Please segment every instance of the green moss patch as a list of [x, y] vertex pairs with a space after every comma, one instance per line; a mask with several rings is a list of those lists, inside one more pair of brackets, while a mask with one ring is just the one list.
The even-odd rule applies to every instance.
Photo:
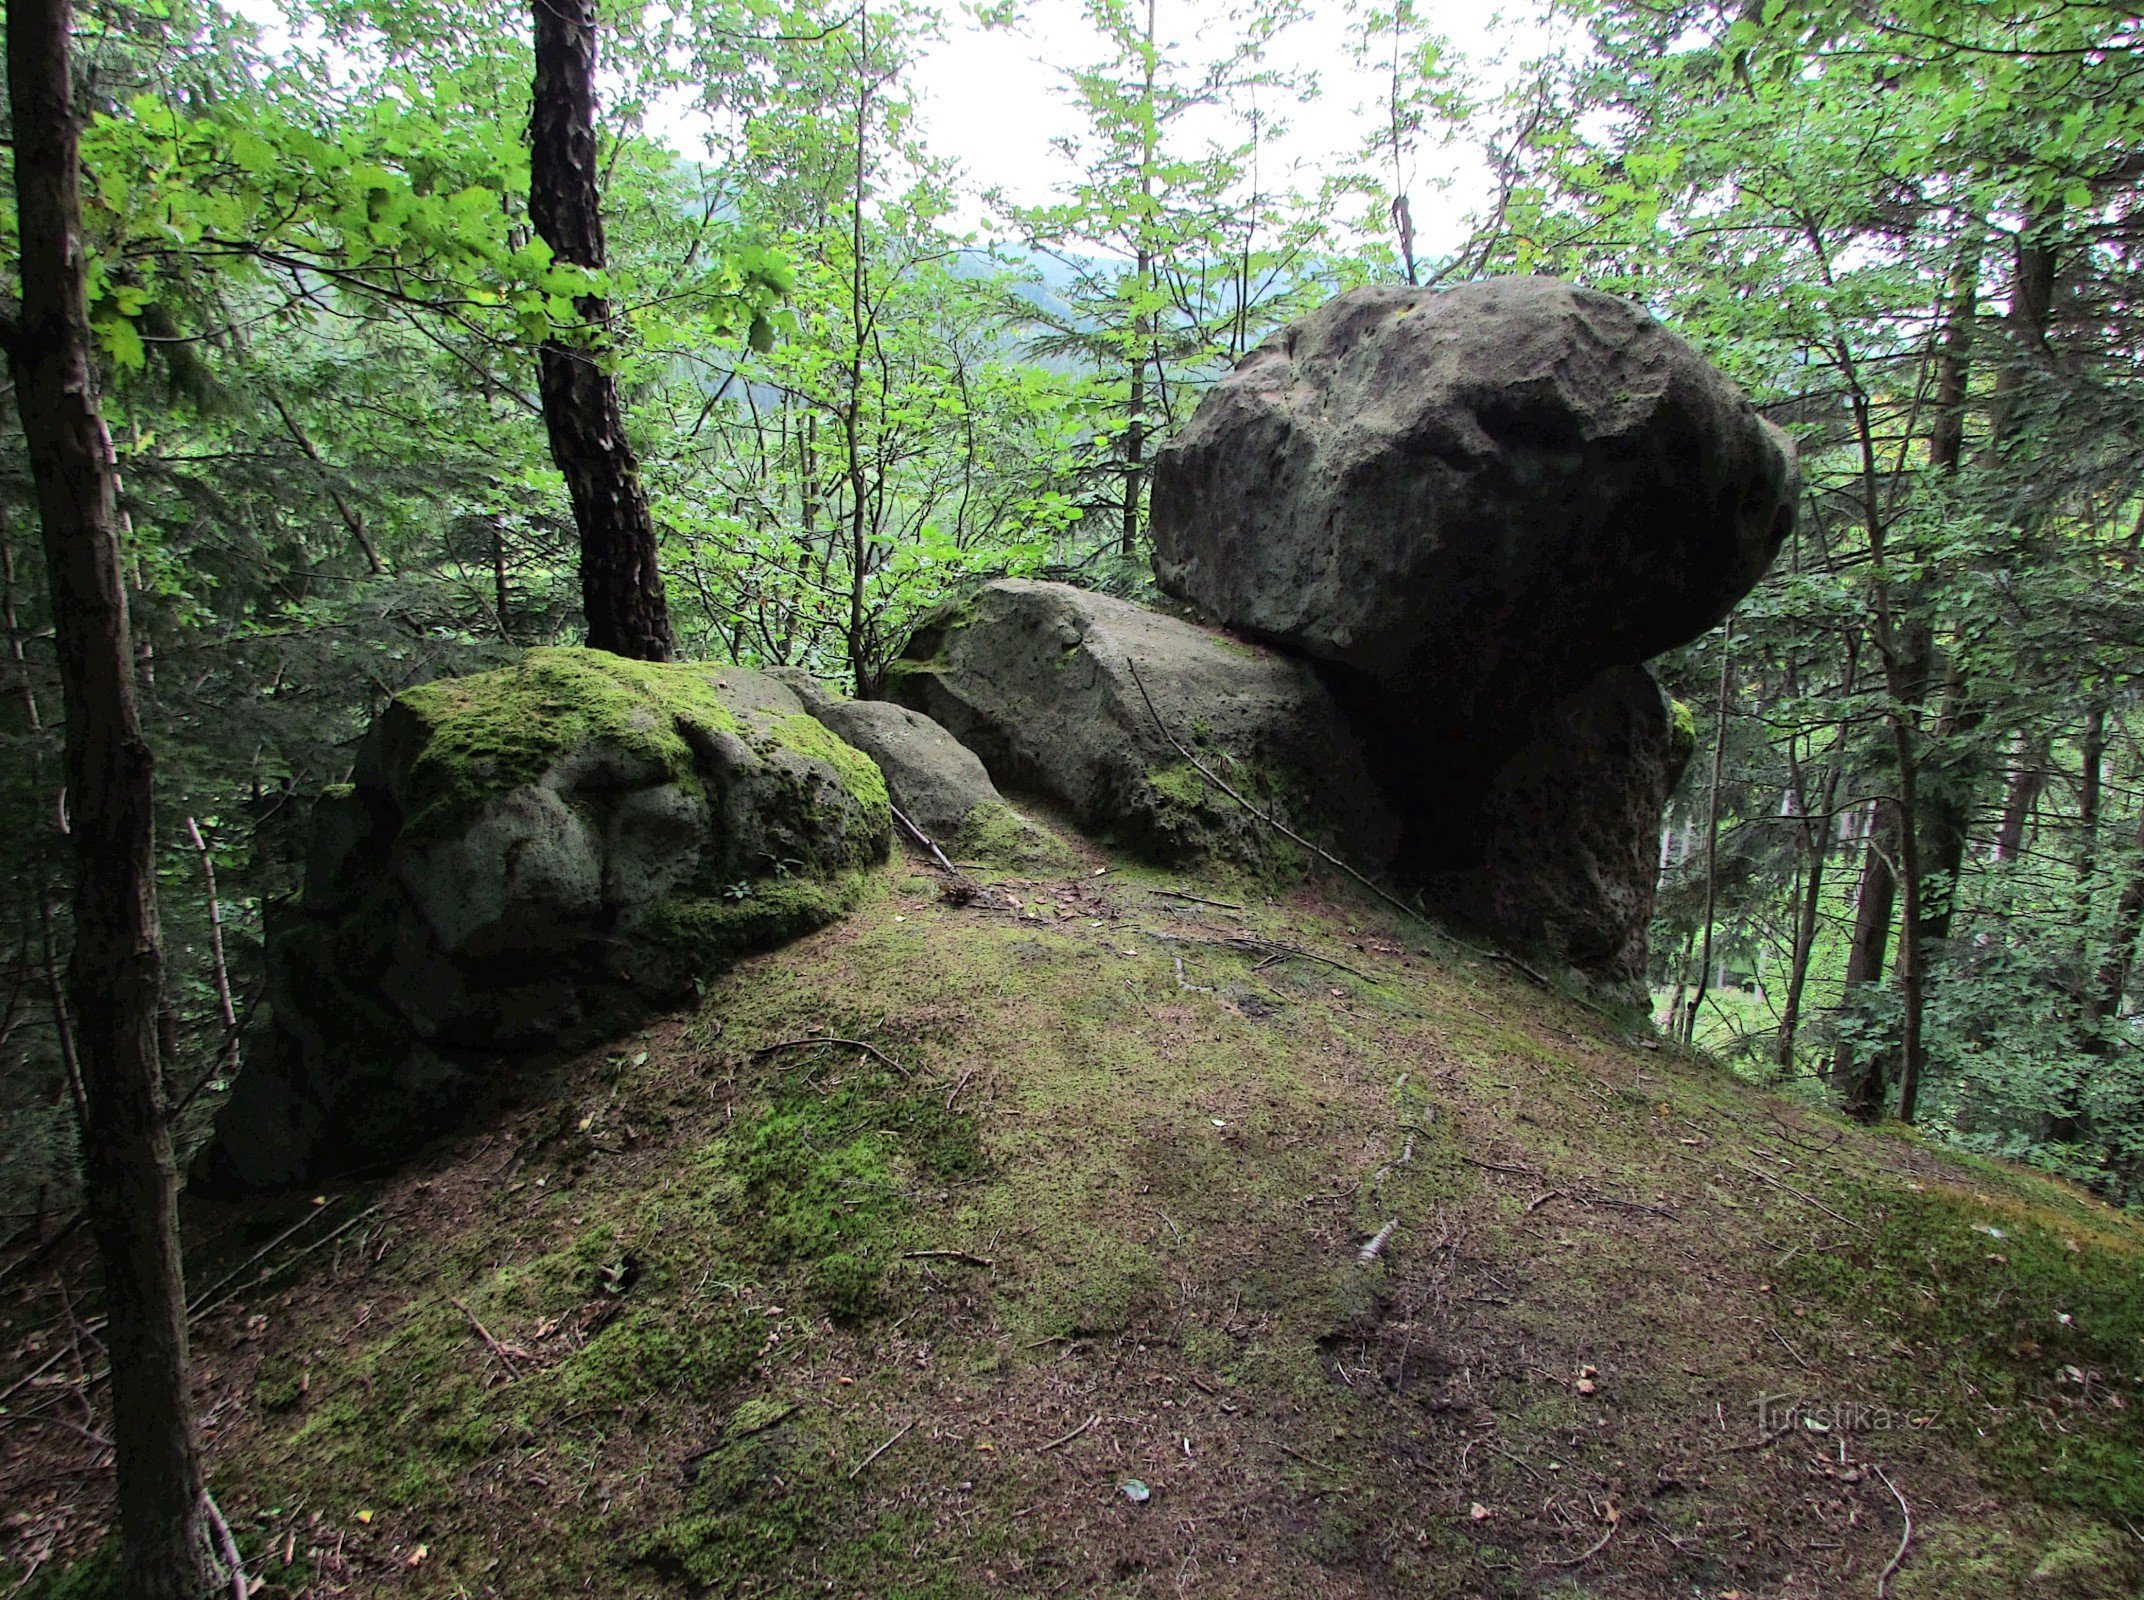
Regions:
[[2144, 1249], [2103, 1229], [2084, 1228], [2046, 1207], [1951, 1182], [1904, 1190], [1859, 1183], [1845, 1191], [1870, 1230], [1796, 1256], [1785, 1268], [1795, 1289], [1845, 1309], [1874, 1334], [1881, 1351], [1879, 1389], [1897, 1407], [1958, 1439], [2032, 1500], [2114, 1521], [2144, 1519]]

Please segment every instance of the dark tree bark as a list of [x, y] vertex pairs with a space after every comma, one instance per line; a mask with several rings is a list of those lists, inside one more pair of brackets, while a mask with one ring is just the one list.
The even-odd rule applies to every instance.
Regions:
[[162, 969], [155, 889], [151, 754], [140, 725], [122, 571], [114, 453], [96, 399], [79, 208], [79, 133], [71, 90], [69, 0], [9, 0], [7, 53], [21, 247], [21, 311], [7, 342], [42, 525], [64, 706], [66, 763], [75, 865], [74, 947], [67, 981], [82, 1083], [84, 1191], [105, 1278], [119, 1520], [130, 1596], [151, 1600], [197, 1600], [223, 1586], [189, 1401], [189, 1356], [175, 1207], [176, 1179], [162, 1090], [156, 1028]]
[[2015, 861], [2022, 855], [2029, 821], [2045, 785], [2050, 749], [2046, 735], [2027, 738], [2020, 746], [2016, 765], [2008, 780], [1994, 847], [1994, 861]]
[[[656, 534], [636, 458], [626, 436], [616, 383], [600, 358], [612, 323], [608, 303], [597, 295], [576, 300], [584, 338], [572, 344], [553, 336], [539, 352], [540, 393], [552, 458], [565, 477], [579, 535], [581, 584], [589, 647], [636, 659], [668, 661], [675, 648], [658, 560]], [[596, 12], [593, 0], [533, 0], [535, 70], [532, 115], [530, 219], [558, 262], [598, 270], [605, 264], [594, 112]]]
[[[1877, 818], [1865, 850], [1857, 897], [1855, 924], [1845, 976], [1846, 995], [1882, 981], [1898, 885], [1889, 859], [1898, 839], [1898, 808], [1893, 800], [1880, 801]], [[1849, 1042], [1842, 1039], [1835, 1054], [1834, 1075], [1849, 1113], [1864, 1120], [1874, 1120], [1884, 1110], [1886, 1051], [1877, 1051], [1858, 1057]]]

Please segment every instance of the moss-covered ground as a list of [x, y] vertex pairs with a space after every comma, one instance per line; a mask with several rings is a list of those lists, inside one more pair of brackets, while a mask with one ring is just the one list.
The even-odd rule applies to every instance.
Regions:
[[[1309, 885], [1278, 901], [1245, 881], [1155, 874], [1082, 850], [1076, 861], [953, 898], [913, 859], [872, 875], [853, 916], [711, 982], [701, 1006], [576, 1062], [408, 1171], [364, 1190], [190, 1214], [200, 1318], [201, 1397], [216, 1490], [269, 1596], [1108, 1595], [1957, 1597], [2134, 1595], [2144, 1577], [2144, 1231], [2073, 1190], [1772, 1097], [1490, 960]], [[66, 1560], [94, 1548], [105, 1509], [96, 1406], [64, 1384], [11, 1397], [0, 1470], [12, 1580], [44, 1552], [31, 1594], [87, 1591]], [[49, 1285], [10, 1310], [11, 1368], [25, 1371], [60, 1341]]]

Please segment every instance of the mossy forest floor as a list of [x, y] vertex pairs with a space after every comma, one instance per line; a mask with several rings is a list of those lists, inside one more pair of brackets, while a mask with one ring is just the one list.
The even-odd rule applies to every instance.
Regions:
[[[376, 1184], [247, 1207], [189, 1207], [202, 1411], [216, 1490], [264, 1596], [1409, 1596], [2122, 1596], [2144, 1579], [2144, 1230], [2071, 1190], [1762, 1093], [1496, 963], [1311, 885], [1276, 903], [1239, 883], [1160, 874], [1089, 852], [1076, 867], [955, 904], [917, 861], [896, 861], [848, 920], [710, 983], [703, 1005], [563, 1067], [423, 1161]], [[0, 1429], [0, 1594], [94, 1594], [107, 1489], [87, 1259], [9, 1291]]]

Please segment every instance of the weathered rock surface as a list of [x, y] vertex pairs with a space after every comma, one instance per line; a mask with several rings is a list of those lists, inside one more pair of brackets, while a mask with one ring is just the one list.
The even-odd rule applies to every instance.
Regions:
[[883, 774], [893, 806], [951, 856], [1036, 864], [1070, 858], [1062, 842], [1007, 804], [980, 759], [936, 721], [913, 708], [886, 701], [858, 701], [841, 698], [816, 685], [814, 693], [803, 696], [812, 714], [841, 740], [871, 757]]
[[1255, 351], [1212, 391], [1157, 460], [1153, 494], [1154, 563], [1161, 586], [1223, 625], [1274, 641], [1426, 703], [1441, 723], [1500, 759], [1532, 733], [1533, 712], [1613, 665], [1634, 664], [1702, 635], [1754, 585], [1792, 524], [1797, 470], [1791, 444], [1762, 421], [1735, 385], [1646, 312], [1618, 298], [1546, 278], [1505, 278], [1438, 291], [1373, 286], [1340, 295]]
[[1538, 733], [1496, 772], [1479, 806], [1477, 858], [1465, 868], [1429, 874], [1419, 885], [1427, 903], [1507, 944], [1543, 951], [1599, 979], [1628, 985], [1642, 980], [1657, 877], [1660, 815], [1692, 752], [1692, 736], [1645, 667], [1612, 668], [1554, 705]]
[[1397, 882], [1487, 932], [1608, 977], [1630, 977], [1641, 964], [1659, 809], [1680, 765], [1657, 689], [1636, 665], [1713, 627], [1756, 582], [1792, 525], [1799, 476], [1792, 442], [1761, 419], [1733, 383], [1637, 306], [1553, 279], [1510, 278], [1439, 291], [1373, 287], [1344, 293], [1271, 339], [1217, 386], [1157, 460], [1152, 502], [1156, 573], [1162, 587], [1217, 621], [1311, 658], [1367, 745], [1376, 785], [1402, 830], [1390, 867]]
[[833, 737], [782, 684], [744, 669], [638, 663], [581, 650], [534, 650], [512, 668], [405, 691], [377, 721], [361, 748], [352, 786], [319, 802], [301, 902], [270, 920], [268, 943], [270, 1026], [242, 1070], [196, 1180], [223, 1187], [270, 1187], [405, 1154], [450, 1121], [496, 1077], [500, 1058], [527, 1057], [573, 1043], [689, 992], [693, 980], [741, 954], [811, 930], [847, 908], [859, 869], [885, 856], [891, 831], [884, 784], [872, 760]]
[[1053, 583], [1005, 579], [924, 621], [887, 677], [888, 696], [931, 717], [980, 757], [993, 779], [1008, 791], [1037, 793], [1064, 807], [1080, 824], [1168, 862], [1216, 856], [1259, 868], [1283, 865], [1295, 850], [1208, 783], [1170, 741], [1174, 736], [1231, 787], [1305, 831], [1327, 833], [1372, 866], [1389, 856], [1397, 831], [1378, 796], [1364, 751], [1323, 684], [1304, 664], [1256, 645], [1116, 599]]

